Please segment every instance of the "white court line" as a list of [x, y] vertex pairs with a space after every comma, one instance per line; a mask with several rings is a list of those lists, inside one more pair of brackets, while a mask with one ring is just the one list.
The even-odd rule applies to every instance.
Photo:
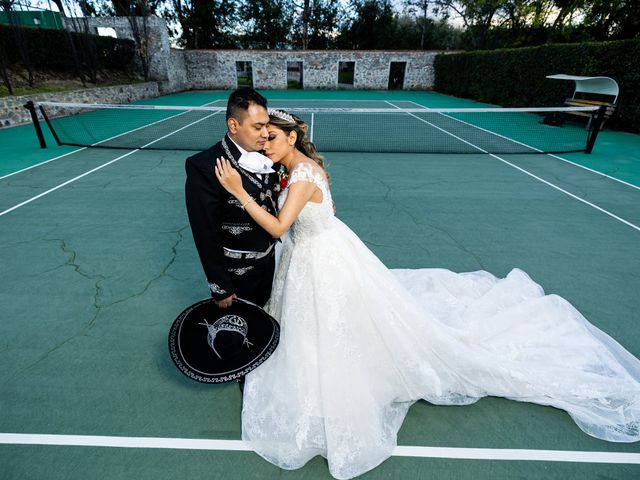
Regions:
[[609, 179], [623, 184], [627, 186], [635, 189], [640, 191], [640, 186], [635, 185], [620, 179], [590, 168], [580, 164], [561, 157], [554, 154], [547, 154], [547, 155], [562, 161], [596, 174], [605, 177]]
[[[0, 180], [23, 172], [48, 163], [79, 152], [87, 149], [89, 147], [83, 147], [78, 149], [33, 165], [0, 177]], [[153, 125], [176, 117], [184, 114], [188, 112], [183, 112], [157, 121], [119, 134], [93, 144], [92, 146], [98, 145], [105, 142], [113, 139]], [[223, 100], [219, 99], [203, 105], [204, 107]], [[131, 104], [135, 106], [137, 104]]]
[[184, 129], [202, 121], [221, 112], [216, 112], [214, 113], [195, 121], [150, 142], [142, 146], [141, 148], [133, 150], [99, 166], [60, 184], [52, 188], [18, 204], [4, 211], [0, 212], [0, 217], [27, 204], [80, 179], [111, 164], [137, 152]]
[[[476, 149], [481, 153], [489, 153], [479, 147], [456, 135], [436, 125], [421, 118], [410, 112], [405, 112], [406, 114], [413, 117], [422, 122], [436, 129], [441, 131], [446, 134]], [[401, 108], [395, 105], [388, 101], [384, 101], [387, 103], [397, 109], [402, 110]]]
[[[638, 231], [640, 231], [640, 226], [634, 224], [597, 205], [569, 192], [566, 190], [548, 181], [543, 179], [528, 171], [494, 154], [492, 154], [481, 148], [419, 117], [410, 113], [408, 114], [421, 121], [477, 149], [481, 153], [487, 154], [492, 157], [520, 171], [545, 184], [607, 215], [625, 224]], [[388, 102], [386, 102], [397, 108], [400, 108]]]
[[[166, 121], [188, 113], [185, 111], [178, 114], [147, 124], [121, 133], [100, 141], [93, 144], [91, 146], [96, 146], [114, 139], [134, 132]], [[90, 147], [83, 147], [79, 149], [40, 163], [31, 166], [15, 172], [6, 175], [0, 178], [0, 180], [4, 178], [9, 177], [36, 167], [78, 152], [85, 150]]]
[[354, 103], [361, 102], [369, 102], [382, 103], [387, 101], [385, 100], [379, 100], [381, 99], [373, 100], [365, 100], [343, 99], [333, 99], [335, 100], [327, 99], [305, 98], [289, 98], [291, 99], [284, 98], [270, 99], [268, 103], [289, 102], [306, 102], [310, 101], [317, 102], [350, 102]]
[[140, 150], [138, 149], [129, 152], [95, 168], [75, 177], [60, 184], [48, 190], [28, 199], [1, 212], [0, 213], [0, 217], [36, 200], [71, 183], [107, 166], [138, 151]]
[[78, 149], [61, 155], [44, 161], [30, 166], [14, 172], [4, 175], [5, 176], [0, 176], [0, 180], [23, 172], [42, 165], [81, 151], [86, 149], [89, 147], [83, 147]]
[[618, 216], [599, 206], [565, 190], [558, 186], [516, 165], [509, 162], [498, 156], [493, 154], [488, 154], [491, 156], [507, 164], [520, 171], [545, 184], [583, 203], [592, 207], [601, 212], [606, 214], [640, 232], [640, 227]]
[[[555, 154], [548, 153], [544, 154], [575, 166], [596, 174], [607, 178], [638, 190], [640, 190], [640, 186], [635, 185], [615, 177], [613, 177], [604, 173], [590, 168], [580, 164], [561, 157]], [[456, 118], [445, 115], [446, 116], [457, 121], [492, 134], [506, 139], [540, 152], [542, 152], [534, 147], [498, 134]], [[408, 101], [426, 110], [430, 110], [429, 108], [413, 101]]]
[[[518, 461], [543, 461], [589, 463], [628, 464], [640, 464], [640, 453], [584, 451], [521, 449], [465, 448], [410, 446], [397, 446], [391, 456], [404, 457]], [[13, 445], [74, 446], [120, 448], [176, 449], [218, 451], [252, 451], [249, 445], [240, 440], [223, 440], [176, 438], [107, 436], [35, 434], [0, 433], [0, 444]]]

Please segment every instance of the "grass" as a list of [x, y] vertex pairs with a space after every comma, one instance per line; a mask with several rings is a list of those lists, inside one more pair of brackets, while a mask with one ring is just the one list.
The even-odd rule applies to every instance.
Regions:
[[[39, 85], [32, 87], [13, 87], [13, 95], [19, 96], [24, 95], [29, 95], [43, 93], [59, 92], [77, 90], [83, 88], [81, 84], [73, 83], [63, 84], [45, 85]], [[0, 88], [0, 97], [5, 97], [11, 95], [5, 85], [1, 85]]]
[[[13, 87], [13, 95], [15, 96], [30, 95], [44, 93], [62, 92], [87, 89], [129, 84], [143, 83], [145, 80], [129, 79], [124, 79], [120, 81], [101, 82], [94, 84], [87, 82], [86, 86], [83, 86], [80, 81], [58, 82], [49, 84], [37, 85], [33, 87], [23, 86]], [[12, 96], [5, 85], [4, 85], [0, 85], [0, 97]]]
[[140, 83], [144, 81], [136, 77], [131, 72], [111, 71], [107, 70], [100, 72], [96, 83], [92, 83], [88, 81], [83, 85], [78, 75], [74, 72], [60, 72], [33, 69], [34, 86], [30, 86], [27, 80], [28, 76], [26, 71], [15, 68], [8, 72], [13, 92], [13, 94], [9, 94], [9, 90], [4, 82], [0, 81], [0, 97], [30, 95], [45, 93], [60, 92], [113, 86], [118, 85]]
[[253, 83], [252, 78], [251, 76], [238, 76], [237, 79], [237, 83], [238, 87], [244, 86], [253, 87]]

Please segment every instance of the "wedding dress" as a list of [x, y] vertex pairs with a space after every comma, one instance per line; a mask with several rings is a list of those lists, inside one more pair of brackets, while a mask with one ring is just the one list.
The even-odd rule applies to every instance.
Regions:
[[[574, 307], [557, 295], [548, 295], [521, 270], [514, 269], [503, 280], [483, 271], [459, 274], [442, 269], [388, 270], [348, 227], [334, 216], [329, 188], [318, 167], [302, 163], [291, 172], [289, 185], [299, 181], [313, 182], [323, 193], [322, 203], [308, 202], [291, 228], [283, 246], [271, 298], [265, 309], [281, 323], [281, 338], [276, 352], [260, 367], [247, 376], [243, 396], [242, 437], [262, 457], [284, 469], [298, 469], [317, 454], [326, 457], [331, 474], [338, 479], [352, 478], [373, 468], [390, 456], [396, 444], [396, 435], [410, 406], [419, 398], [435, 404], [466, 405], [488, 395], [552, 406], [565, 410], [585, 433], [610, 441], [628, 442], [640, 440], [640, 362], [610, 337], [589, 323]], [[282, 192], [280, 202], [286, 200], [286, 190]]]

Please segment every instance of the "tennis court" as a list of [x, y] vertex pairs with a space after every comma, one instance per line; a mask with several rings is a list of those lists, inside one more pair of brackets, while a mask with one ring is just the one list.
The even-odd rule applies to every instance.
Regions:
[[[59, 147], [45, 128], [48, 149], [40, 149], [31, 125], [0, 130], [0, 262], [2, 266], [0, 356], [0, 478], [6, 479], [330, 478], [324, 459], [316, 458], [298, 471], [282, 471], [248, 450], [240, 442], [241, 393], [236, 385], [204, 385], [185, 378], [171, 363], [166, 344], [170, 324], [185, 307], [209, 295], [183, 206], [184, 162], [190, 151]], [[592, 154], [482, 154], [481, 137], [463, 140], [479, 147], [478, 154], [328, 151], [326, 157], [338, 214], [390, 268], [442, 267], [456, 271], [487, 270], [500, 277], [518, 266], [550, 292], [561, 295], [637, 357], [640, 350], [640, 136], [605, 130], [599, 135]], [[488, 397], [469, 407], [435, 406], [421, 401], [412, 407], [401, 430], [394, 457], [360, 478], [553, 479], [640, 478], [640, 444], [612, 444], [586, 436], [562, 410]], [[351, 108], [465, 108], [479, 105], [430, 92], [264, 91], [272, 106]], [[141, 102], [148, 105], [224, 106], [229, 92], [188, 92]], [[428, 136], [434, 127], [407, 114], [402, 124], [381, 139], [360, 138], [366, 143], [387, 145], [396, 136]], [[168, 135], [189, 139], [189, 121], [148, 141]], [[332, 126], [358, 138], [358, 123], [346, 120]], [[220, 132], [211, 132], [210, 145], [219, 140]], [[97, 119], [92, 129], [106, 129]]]

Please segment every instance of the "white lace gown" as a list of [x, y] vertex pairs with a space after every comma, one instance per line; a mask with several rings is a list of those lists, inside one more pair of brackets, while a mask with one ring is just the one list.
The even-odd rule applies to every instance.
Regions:
[[372, 469], [390, 456], [396, 444], [396, 435], [410, 406], [419, 398], [435, 404], [468, 404], [488, 395], [558, 407], [568, 412], [580, 428], [589, 434], [609, 441], [630, 442], [640, 440], [640, 362], [614, 340], [588, 322], [574, 307], [557, 295], [548, 295], [521, 270], [514, 270], [503, 280], [483, 271], [459, 274], [442, 269], [388, 270], [345, 224], [334, 216], [329, 188], [317, 167], [302, 163], [290, 175], [290, 185], [298, 181], [314, 182], [324, 194], [322, 203], [307, 203], [285, 241], [267, 310], [281, 323], [281, 341], [274, 355], [247, 377], [243, 396], [242, 437], [262, 457], [284, 469], [298, 469], [317, 454], [326, 457], [332, 476], [341, 479], [351, 478]]

